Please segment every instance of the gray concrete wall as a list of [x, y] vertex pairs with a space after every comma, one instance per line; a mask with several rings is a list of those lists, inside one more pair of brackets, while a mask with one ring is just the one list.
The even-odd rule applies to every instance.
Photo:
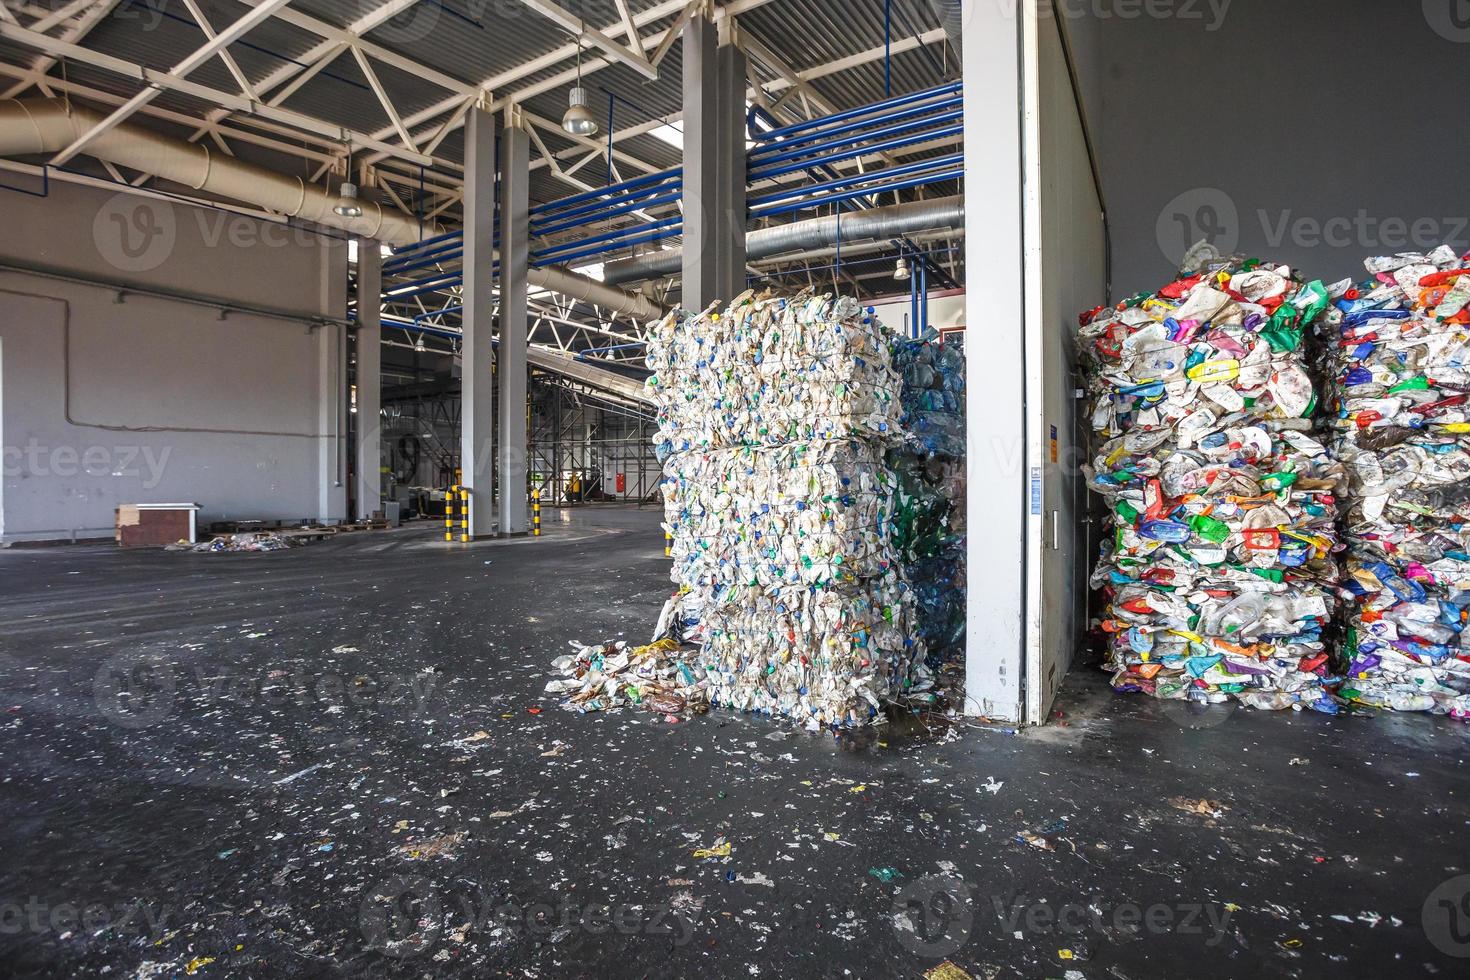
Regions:
[[[0, 266], [40, 267], [87, 283], [7, 269], [0, 271], [0, 443], [4, 452], [0, 494], [0, 542], [111, 536], [114, 507], [127, 503], [198, 502], [203, 522], [238, 518], [339, 520], [346, 516], [345, 465], [344, 327], [309, 325], [309, 317], [345, 315], [347, 243], [237, 215], [53, 182], [45, 199], [0, 190], [6, 228], [0, 239]], [[100, 282], [208, 295], [219, 307], [117, 290]], [[292, 319], [220, 309], [230, 303], [294, 315]]]
[[1225, 248], [1289, 262], [1311, 276], [1329, 280], [1361, 274], [1363, 257], [1448, 242], [1470, 247], [1470, 198], [1464, 194], [1463, 160], [1470, 149], [1470, 129], [1451, 104], [1470, 62], [1470, 10], [1456, 0], [1055, 0], [1065, 16], [1077, 58], [1112, 224], [1115, 299], [1163, 282], [1189, 241], [1212, 236]]

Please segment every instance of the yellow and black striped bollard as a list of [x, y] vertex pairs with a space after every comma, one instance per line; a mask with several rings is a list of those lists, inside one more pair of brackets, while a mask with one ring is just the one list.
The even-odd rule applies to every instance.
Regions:
[[533, 536], [538, 537], [542, 535], [541, 511], [541, 492], [537, 490], [532, 493], [533, 517]]
[[471, 490], [467, 488], [460, 488], [461, 508], [461, 543], [470, 543], [471, 539], [470, 528], [470, 500]]
[[450, 488], [445, 500], [445, 540], [450, 543], [454, 542], [455, 509], [459, 494], [459, 487], [455, 486]]

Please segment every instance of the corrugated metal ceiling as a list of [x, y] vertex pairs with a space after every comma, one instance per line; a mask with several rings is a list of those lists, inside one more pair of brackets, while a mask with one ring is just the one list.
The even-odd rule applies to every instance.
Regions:
[[[516, 0], [424, 0], [366, 34], [370, 42], [472, 87], [566, 45], [570, 37], [560, 26]], [[881, 0], [773, 0], [738, 17], [741, 28], [798, 71], [882, 46], [884, 38], [884, 6]], [[96, 26], [83, 43], [86, 47], [161, 70], [170, 68], [205, 42], [205, 35], [182, 5], [126, 2]], [[624, 65], [614, 64], [587, 76], [594, 112], [604, 118], [611, 99], [613, 127], [617, 130], [678, 115], [682, 101], [682, 47], [675, 43], [662, 64], [659, 79], [651, 81]], [[359, 131], [384, 132], [390, 120], [351, 55], [342, 54], [284, 103], [284, 107]], [[305, 68], [304, 55], [324, 46], [321, 36], [275, 17], [257, 27], [228, 49], [248, 78], [256, 82], [283, 68]], [[942, 42], [893, 56], [892, 91], [911, 91], [932, 86], [958, 74], [952, 54]], [[886, 89], [882, 60], [815, 80], [812, 87], [835, 107], [853, 107], [881, 99]], [[452, 94], [425, 78], [375, 60], [371, 64], [403, 117], [443, 102]], [[352, 25], [382, 5], [385, 0], [295, 0], [288, 9], [340, 29]], [[895, 42], [941, 26], [928, 0], [893, 0]], [[657, 169], [678, 166], [682, 156], [674, 146], [646, 134], [621, 141], [617, 148]], [[70, 63], [65, 67], [69, 81], [125, 97], [137, 91], [134, 82], [106, 70]], [[614, 0], [558, 0], [567, 11], [585, 16], [588, 25], [605, 28], [620, 22]], [[525, 99], [526, 110], [556, 122], [566, 108], [566, 84]], [[239, 0], [197, 0], [207, 19], [218, 31], [249, 11]], [[223, 62], [216, 57], [192, 72], [190, 80], [233, 93], [239, 90]], [[543, 167], [533, 174], [532, 200], [553, 200], [578, 190]], [[210, 108], [194, 98], [165, 90], [153, 104], [160, 108], [200, 116]], [[582, 158], [584, 148], [558, 133], [541, 133], [546, 145], [568, 167]], [[521, 90], [572, 68], [569, 59], [518, 80], [509, 90]], [[578, 171], [577, 178], [597, 187], [608, 179], [606, 162], [597, 159]], [[23, 46], [0, 42], [0, 60], [26, 66], [35, 55]], [[456, 131], [443, 141], [435, 155], [454, 164], [462, 160], [462, 140]], [[233, 147], [241, 156], [279, 167], [281, 155], [241, 143]], [[634, 15], [657, 6], [662, 0], [629, 0]], [[644, 35], [673, 22], [672, 12], [642, 30]], [[640, 173], [638, 166], [618, 163], [623, 179]], [[136, 117], [141, 124], [163, 127], [167, 124], [145, 116]], [[433, 127], [447, 116], [439, 115], [413, 128]], [[605, 56], [591, 49], [584, 57], [588, 64]], [[623, 40], [619, 26], [608, 33]], [[952, 185], [931, 193], [953, 193]]]

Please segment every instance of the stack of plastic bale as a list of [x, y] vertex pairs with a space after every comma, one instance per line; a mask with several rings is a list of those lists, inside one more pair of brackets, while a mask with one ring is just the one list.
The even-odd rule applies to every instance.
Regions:
[[1350, 701], [1396, 710], [1419, 710], [1470, 718], [1470, 652], [1463, 643], [1470, 612], [1470, 350], [1470, 261], [1444, 246], [1428, 255], [1408, 254], [1368, 259], [1368, 280], [1334, 286], [1335, 308], [1322, 332], [1330, 342], [1336, 450], [1350, 476], [1343, 526], [1348, 550], [1343, 588], [1348, 610], [1343, 651], [1348, 675], [1339, 695]]
[[[902, 375], [903, 442], [888, 452], [888, 464], [898, 477], [897, 543], [918, 610], [917, 633], [927, 651], [926, 663], [949, 702], [962, 702], [966, 603], [965, 556], [965, 478], [964, 357], [961, 349], [943, 345], [932, 329], [923, 338], [899, 340], [894, 347], [894, 367]], [[933, 701], [938, 696], [926, 693], [914, 700]]]
[[1305, 367], [1304, 332], [1329, 304], [1321, 283], [1305, 284], [1285, 268], [1208, 255], [1160, 291], [1082, 315], [1079, 337], [1084, 369], [1093, 398], [1091, 424], [1102, 442], [1092, 465], [1085, 468], [1090, 487], [1106, 499], [1116, 533], [1105, 543], [1092, 582], [1107, 602], [1102, 628], [1110, 638], [1107, 664], [1115, 690], [1212, 703], [1234, 698], [1252, 707], [1337, 709], [1326, 689], [1331, 677], [1328, 637], [1337, 573], [1336, 499], [1343, 472], [1312, 433], [1316, 395]]
[[722, 313], [712, 307], [697, 317], [674, 313], [654, 328], [649, 341], [650, 391], [659, 409], [659, 457], [664, 463], [665, 531], [672, 537], [673, 579], [681, 587], [659, 624], [702, 644], [713, 705], [792, 719], [810, 729], [856, 726], [876, 720], [883, 704], [908, 694], [923, 671], [923, 647], [912, 638], [913, 604], [893, 541], [896, 480], [885, 464], [885, 450], [900, 437], [899, 385], [885, 328], [854, 301], [806, 294], [796, 298], [756, 298], [748, 292]]

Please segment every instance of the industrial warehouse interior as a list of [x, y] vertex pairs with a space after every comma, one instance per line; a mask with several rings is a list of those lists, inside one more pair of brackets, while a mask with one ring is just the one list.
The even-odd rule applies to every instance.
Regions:
[[1463, 191], [1470, 136], [1452, 96], [1470, 55], [1470, 9], [1455, 0], [0, 0], [0, 977], [764, 977], [1112, 980], [1467, 976], [1470, 945], [1470, 203]]

